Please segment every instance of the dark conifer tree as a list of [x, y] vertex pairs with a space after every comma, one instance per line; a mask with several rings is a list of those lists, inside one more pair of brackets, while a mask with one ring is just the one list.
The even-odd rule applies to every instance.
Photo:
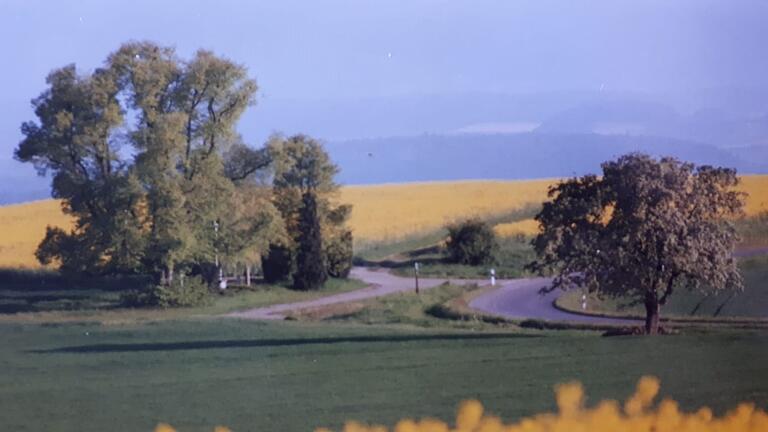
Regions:
[[305, 192], [302, 197], [302, 205], [299, 215], [299, 237], [297, 255], [297, 271], [294, 277], [294, 288], [300, 290], [316, 290], [322, 288], [327, 278], [321, 228], [318, 212], [317, 200], [313, 192]]

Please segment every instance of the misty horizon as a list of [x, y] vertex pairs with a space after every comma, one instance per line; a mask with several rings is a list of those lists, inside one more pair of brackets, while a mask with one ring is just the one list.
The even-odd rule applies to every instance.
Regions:
[[[759, 54], [768, 35], [768, 3], [756, 1], [688, 1], [672, 2], [589, 1], [577, 5], [540, 1], [459, 3], [433, 0], [403, 3], [265, 1], [253, 3], [225, 1], [214, 7], [200, 1], [187, 2], [183, 8], [171, 4], [146, 1], [116, 4], [87, 1], [60, 3], [13, 1], [0, 4], [0, 34], [6, 58], [5, 75], [11, 79], [0, 109], [0, 163], [6, 183], [37, 188], [35, 193], [1, 190], [0, 202], [40, 196], [45, 180], [34, 177], [34, 169], [11, 160], [13, 150], [21, 139], [20, 123], [35, 120], [29, 101], [44, 91], [46, 74], [73, 62], [82, 74], [97, 68], [123, 41], [148, 40], [174, 48], [182, 60], [204, 48], [244, 65], [259, 84], [256, 105], [246, 111], [237, 127], [247, 144], [259, 148], [272, 133], [311, 135], [328, 143], [335, 159], [357, 161], [355, 151], [340, 143], [387, 139], [430, 135], [463, 136], [471, 148], [474, 135], [542, 134], [656, 137], [692, 148], [710, 146], [709, 155], [725, 149], [727, 156], [707, 163], [731, 162], [756, 173], [768, 168], [768, 58]], [[490, 175], [516, 178], [520, 173], [500, 173], [470, 159], [475, 168], [472, 178]], [[561, 175], [595, 166], [596, 160], [568, 167]], [[425, 163], [426, 177], [444, 178], [445, 174]], [[371, 183], [370, 177], [346, 176], [347, 183]], [[691, 154], [690, 150], [672, 148], [671, 154]], [[386, 181], [407, 181], [391, 175]], [[355, 169], [341, 163], [342, 172]]]

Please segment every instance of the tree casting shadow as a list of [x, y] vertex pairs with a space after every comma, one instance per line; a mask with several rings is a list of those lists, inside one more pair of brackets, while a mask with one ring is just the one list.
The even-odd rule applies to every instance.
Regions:
[[386, 343], [427, 341], [478, 340], [527, 338], [542, 337], [538, 335], [520, 334], [454, 334], [452, 335], [396, 335], [374, 336], [333, 337], [311, 338], [276, 339], [207, 340], [182, 342], [154, 343], [110, 344], [99, 344], [72, 346], [42, 350], [32, 350], [31, 352], [40, 354], [61, 353], [112, 353], [166, 351], [248, 348], [317, 345], [345, 343]]

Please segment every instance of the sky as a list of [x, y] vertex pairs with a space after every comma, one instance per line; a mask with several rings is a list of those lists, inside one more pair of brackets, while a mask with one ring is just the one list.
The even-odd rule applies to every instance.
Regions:
[[275, 127], [258, 121], [269, 117], [270, 106], [303, 105], [321, 101], [387, 99], [418, 95], [499, 94], [602, 90], [669, 94], [724, 87], [768, 89], [768, 59], [764, 45], [768, 37], [768, 2], [753, 0], [648, 0], [644, 1], [610, 0], [559, 1], [545, 0], [409, 0], [391, 1], [366, 0], [172, 1], [168, 0], [82, 1], [0, 0], [0, 39], [3, 91], [0, 101], [0, 160], [10, 157], [21, 136], [18, 125], [34, 118], [28, 102], [45, 88], [45, 77], [51, 70], [74, 62], [84, 73], [96, 67], [125, 40], [148, 40], [175, 47], [183, 59], [202, 47], [244, 64], [260, 86], [257, 106], [246, 114], [244, 121], [260, 123], [246, 130], [258, 142]]

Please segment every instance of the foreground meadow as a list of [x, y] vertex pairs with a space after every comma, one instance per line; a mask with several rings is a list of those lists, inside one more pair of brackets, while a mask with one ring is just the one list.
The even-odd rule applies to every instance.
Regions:
[[690, 334], [659, 338], [618, 337], [606, 338], [587, 333], [514, 331], [476, 332], [333, 324], [271, 323], [211, 319], [122, 326], [0, 324], [2, 371], [0, 378], [0, 429], [24, 431], [150, 431], [159, 422], [168, 422], [184, 432], [208, 431], [216, 425], [227, 425], [234, 431], [262, 430], [309, 431], [320, 425], [337, 430], [348, 419], [392, 425], [401, 418], [435, 417], [450, 421], [460, 400], [475, 398], [483, 402], [487, 410], [508, 422], [540, 412], [554, 410], [553, 387], [559, 383], [579, 379], [584, 385], [591, 402], [608, 398], [625, 400], [641, 375], [657, 375], [663, 383], [661, 397], [673, 397], [685, 411], [708, 405], [718, 414], [744, 400], [763, 408], [768, 407], [768, 363], [748, 360], [768, 358], [768, 335], [757, 332]]
[[[466, 217], [476, 216], [498, 221], [497, 232], [502, 235], [531, 234], [536, 232], [538, 226], [531, 218], [542, 201], [546, 199], [547, 188], [556, 180], [545, 179], [521, 181], [477, 181], [433, 182], [342, 187], [339, 200], [353, 205], [350, 224], [355, 236], [355, 247], [358, 252], [374, 245], [392, 243], [413, 237], [433, 233], [449, 222]], [[33, 253], [44, 235], [46, 225], [69, 227], [72, 221], [61, 213], [60, 204], [55, 199], [29, 203], [0, 207], [0, 267], [39, 267]], [[748, 216], [768, 210], [768, 175], [743, 176], [741, 189], [749, 194], [746, 209]]]

